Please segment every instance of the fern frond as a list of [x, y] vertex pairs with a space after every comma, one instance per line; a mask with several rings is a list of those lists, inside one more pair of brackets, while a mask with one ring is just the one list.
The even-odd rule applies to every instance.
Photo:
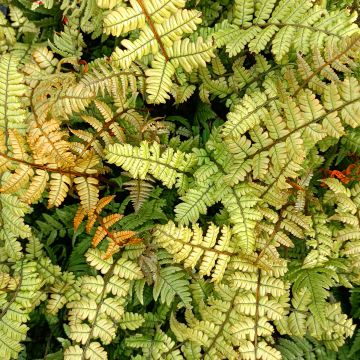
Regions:
[[193, 225], [193, 230], [182, 226], [177, 228], [172, 221], [165, 225], [160, 225], [155, 229], [154, 236], [156, 243], [160, 246], [165, 248], [172, 255], [175, 262], [184, 262], [184, 266], [193, 269], [196, 267], [200, 276], [211, 276], [212, 281], [217, 282], [221, 281], [231, 257], [233, 250], [232, 230], [228, 227], [224, 226], [221, 230], [213, 224], [209, 226], [207, 232], [204, 236], [202, 231], [197, 224]]
[[31, 237], [31, 230], [29, 226], [25, 224], [23, 217], [30, 211], [30, 207], [19, 199], [18, 195], [10, 194], [0, 194], [0, 205], [1, 203], [0, 219], [2, 228], [0, 232], [0, 237], [4, 244], [5, 252], [10, 261], [18, 260], [22, 257], [21, 246], [17, 239], [20, 237], [23, 239]]
[[245, 254], [251, 254], [255, 247], [255, 234], [254, 230], [256, 225], [256, 221], [259, 221], [262, 217], [259, 211], [255, 207], [258, 201], [258, 198], [252, 194], [252, 191], [244, 186], [240, 185], [226, 192], [223, 197], [222, 201], [230, 216], [230, 220], [233, 225], [232, 231], [238, 241], [237, 245]]
[[[279, 95], [282, 100], [280, 105], [284, 110], [285, 118], [281, 118], [279, 113], [271, 104], [276, 101], [276, 97], [266, 99], [262, 93], [255, 92], [251, 97], [245, 96], [241, 103], [235, 107], [234, 113], [229, 113], [229, 118], [222, 130], [224, 139], [233, 159], [233, 163], [227, 171], [227, 181], [231, 186], [243, 180], [247, 173], [252, 172], [258, 178], [263, 178], [271, 187], [271, 191], [276, 188], [285, 189], [290, 187], [286, 182], [286, 178], [295, 178], [299, 172], [305, 155], [313, 146], [327, 135], [334, 136], [340, 136], [342, 132], [341, 123], [356, 127], [359, 98], [354, 98], [354, 92], [358, 85], [356, 79], [346, 79], [338, 85], [329, 84], [324, 91], [322, 104], [309, 89], [299, 91], [296, 102], [288, 96], [283, 97], [281, 91]], [[261, 123], [265, 124], [266, 130], [257, 126]], [[253, 140], [256, 146], [251, 145]], [[252, 141], [245, 135], [249, 135]]]
[[62, 131], [60, 122], [54, 119], [42, 121], [38, 118], [34, 117], [30, 123], [29, 128], [29, 144], [34, 154], [34, 157], [39, 160], [43, 164], [58, 164], [59, 167], [66, 166], [70, 166], [74, 164], [74, 156], [70, 151], [70, 144], [65, 140], [66, 132]]
[[147, 174], [150, 174], [161, 181], [166, 187], [179, 186], [184, 179], [186, 172], [190, 170], [194, 163], [194, 158], [191, 154], [187, 154], [168, 148], [161, 155], [159, 143], [154, 143], [150, 145], [146, 142], [142, 142], [140, 147], [133, 147], [128, 144], [117, 144], [109, 146], [106, 157], [109, 163], [114, 163], [130, 173], [133, 178], [145, 179]]
[[[281, 298], [286, 292], [284, 284], [278, 283], [279, 292], [267, 293], [271, 289], [264, 287], [264, 291], [260, 293], [261, 284], [267, 282], [260, 271], [256, 271], [254, 275], [244, 282], [241, 282], [245, 289], [239, 289], [234, 293], [229, 286], [224, 284], [216, 286], [216, 298], [210, 298], [207, 304], [199, 308], [200, 320], [188, 311], [185, 318], [188, 325], [178, 322], [174, 316], [170, 319], [170, 325], [173, 332], [179, 340], [195, 342], [202, 347], [205, 359], [219, 356], [230, 359], [234, 359], [240, 354], [256, 359], [259, 355], [266, 359], [280, 359], [280, 353], [263, 340], [272, 332], [272, 326], [269, 321], [282, 318], [284, 310]], [[255, 284], [250, 287], [256, 291], [245, 290], [251, 282], [250, 278], [256, 279]]]
[[149, 198], [150, 194], [154, 187], [150, 178], [146, 178], [145, 181], [143, 180], [136, 179], [128, 181], [124, 183], [124, 188], [128, 190], [130, 192], [130, 196], [132, 204], [136, 212], [137, 211], [138, 211], [146, 200]]
[[94, 178], [90, 177], [85, 178], [83, 177], [77, 177], [73, 180], [76, 185], [76, 188], [80, 198], [81, 205], [86, 212], [89, 213], [94, 209], [98, 201], [99, 192], [98, 185], [98, 180]]
[[173, 46], [168, 50], [168, 55], [172, 64], [173, 64], [175, 68], [180, 65], [184, 68], [185, 71], [190, 72], [194, 69], [196, 69], [199, 67], [205, 67], [207, 62], [209, 62], [214, 55], [213, 46], [211, 41], [205, 41], [200, 37], [192, 44], [188, 38], [174, 42]]
[[186, 225], [190, 223], [196, 222], [201, 214], [206, 214], [208, 208], [216, 202], [216, 198], [213, 193], [211, 186], [203, 185], [197, 187], [194, 189], [190, 188], [185, 195], [181, 197], [182, 202], [176, 206], [175, 210], [176, 216], [176, 220], [180, 223]]
[[[109, 344], [114, 338], [116, 334], [115, 322], [117, 323], [127, 319], [124, 309], [124, 298], [130, 290], [130, 284], [124, 279], [135, 278], [139, 278], [142, 276], [135, 264], [124, 260], [119, 264], [110, 260], [103, 260], [105, 254], [96, 249], [89, 250], [86, 256], [89, 262], [104, 274], [107, 274], [105, 279], [100, 276], [86, 276], [80, 277], [77, 281], [77, 287], [82, 288], [82, 297], [75, 299], [68, 304], [70, 321], [69, 326], [70, 338], [82, 346], [72, 346], [66, 350], [69, 355], [74, 352], [88, 354], [106, 354], [100, 343], [92, 341], [98, 337], [103, 345]], [[129, 272], [130, 268], [133, 274]]]
[[166, 102], [166, 100], [170, 98], [169, 94], [172, 84], [171, 78], [175, 72], [175, 68], [173, 64], [167, 61], [165, 57], [159, 54], [155, 56], [155, 57], [151, 64], [152, 68], [146, 70], [145, 74], [147, 75], [146, 81], [147, 85], [146, 90], [149, 95], [149, 102], [156, 104]]
[[235, 3], [234, 12], [234, 17], [231, 24], [215, 32], [214, 36], [217, 42], [217, 46], [225, 46], [230, 57], [240, 53], [248, 44], [250, 51], [260, 53], [270, 42], [272, 46], [272, 51], [278, 63], [289, 53], [291, 46], [298, 52], [306, 54], [313, 48], [323, 49], [325, 45], [337, 46], [342, 37], [348, 36], [358, 31], [354, 24], [355, 16], [350, 16], [346, 11], [328, 12], [324, 9], [306, 0], [300, 1], [263, 1], [257, 2], [251, 1], [239, 0]]
[[134, 65], [130, 67], [129, 71], [124, 71], [118, 68], [102, 59], [97, 59], [90, 63], [88, 72], [81, 78], [80, 83], [92, 90], [94, 93], [104, 95], [107, 93], [112, 95], [115, 97], [120, 95], [121, 98], [126, 97], [128, 89], [134, 94], [137, 90], [137, 77], [143, 76], [140, 70]]
[[64, 26], [64, 30], [59, 33], [55, 33], [52, 41], [48, 39], [48, 43], [51, 49], [65, 58], [73, 56], [80, 58], [82, 54], [82, 49], [85, 45], [82, 34], [76, 26]]
[[15, 193], [26, 184], [29, 182], [29, 178], [33, 175], [32, 169], [28, 166], [23, 164], [20, 164], [18, 168], [6, 178], [6, 181], [4, 178], [2, 185], [0, 189], [0, 192], [7, 193]]
[[21, 59], [21, 54], [14, 51], [10, 53], [2, 55], [0, 61], [0, 76], [2, 80], [0, 87], [0, 127], [6, 131], [9, 129], [19, 129], [20, 131], [24, 131], [26, 127], [25, 121], [27, 112], [21, 99], [27, 93], [27, 87], [24, 83], [24, 77], [18, 70]]
[[293, 288], [294, 292], [296, 292], [305, 287], [309, 292], [311, 296], [311, 302], [309, 305], [310, 310], [317, 320], [318, 319], [321, 323], [325, 323], [325, 309], [326, 299], [329, 295], [328, 289], [333, 285], [333, 280], [334, 274], [330, 271], [321, 268], [317, 269], [305, 269], [299, 271], [294, 282]]
[[116, 223], [122, 218], [122, 215], [118, 214], [112, 214], [103, 218], [101, 226], [98, 226], [92, 240], [92, 244], [95, 248], [108, 234], [107, 230]]
[[186, 307], [190, 307], [191, 302], [191, 298], [189, 288], [189, 282], [186, 274], [181, 268], [174, 266], [161, 267], [160, 272], [156, 274], [153, 289], [153, 296], [156, 301], [159, 298], [162, 303], [169, 305], [173, 302], [175, 296], [177, 295], [181, 300], [182, 305]]
[[6, 295], [2, 302], [2, 310], [0, 316], [0, 333], [1, 337], [0, 344], [0, 352], [5, 359], [17, 358], [19, 353], [23, 348], [21, 342], [25, 340], [28, 328], [25, 324], [31, 311], [39, 302], [38, 298], [41, 294], [42, 280], [36, 270], [36, 262], [27, 260], [21, 260], [15, 267], [14, 271], [10, 279], [4, 283], [4, 288]]
[[50, 188], [49, 193], [48, 205], [49, 207], [56, 206], [56, 207], [60, 205], [64, 200], [69, 190], [69, 186], [70, 186], [72, 182], [69, 176], [62, 174], [56, 173], [52, 173], [51, 175], [51, 179], [49, 183]]

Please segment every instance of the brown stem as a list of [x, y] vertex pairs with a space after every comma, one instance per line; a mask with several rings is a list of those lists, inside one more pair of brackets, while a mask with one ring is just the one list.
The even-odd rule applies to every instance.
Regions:
[[21, 159], [15, 158], [3, 153], [0, 153], [0, 157], [3, 157], [11, 161], [24, 164], [29, 166], [33, 168], [40, 169], [50, 172], [63, 174], [72, 176], [93, 177], [97, 178], [97, 174], [90, 174], [74, 171], [56, 168], [51, 168], [45, 165], [38, 164], [26, 161]]
[[159, 45], [162, 53], [166, 60], [167, 63], [170, 59], [165, 49], [160, 37], [148, 12], [143, 2], [143, 0], [137, 0], [137, 1], [143, 12], [146, 18], [147, 22], [151, 29], [155, 37], [155, 38]]
[[255, 267], [259, 262], [260, 260], [265, 254], [266, 249], [268, 248], [274, 239], [280, 228], [282, 220], [283, 220], [283, 212], [287, 204], [283, 206], [283, 207], [280, 211], [279, 219], [277, 221], [274, 227], [274, 229], [269, 238], [267, 242], [257, 257], [254, 263]]
[[258, 331], [259, 313], [260, 290], [261, 282], [261, 270], [258, 270], [257, 286], [256, 291], [256, 296], [255, 294], [256, 300], [255, 318], [254, 321], [254, 353], [255, 357], [253, 358], [257, 359], [258, 336]]
[[124, 110], [114, 116], [110, 121], [106, 122], [102, 128], [94, 134], [92, 138], [87, 144], [81, 153], [78, 157], [79, 158], [81, 158], [84, 154], [91, 146], [92, 144], [98, 137], [99, 136], [113, 124], [117, 119], [119, 117], [126, 111]]
[[320, 73], [324, 68], [330, 65], [340, 58], [350, 50], [356, 43], [360, 41], [360, 38], [356, 36], [345, 49], [334, 57], [325, 62], [324, 63], [324, 64], [315, 69], [313, 73], [305, 79], [302, 85], [298, 87], [298, 88], [293, 95], [295, 97], [301, 90], [304, 86], [305, 85], [309, 83], [313, 77]]

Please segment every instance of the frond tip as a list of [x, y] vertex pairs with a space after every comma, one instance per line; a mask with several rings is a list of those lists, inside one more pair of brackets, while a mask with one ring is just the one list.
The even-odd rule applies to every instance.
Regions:
[[226, 226], [219, 228], [212, 224], [210, 224], [205, 236], [202, 232], [201, 228], [195, 223], [192, 229], [182, 226], [177, 228], [174, 223], [170, 221], [167, 225], [158, 225], [155, 229], [153, 235], [157, 244], [165, 249], [172, 255], [175, 262], [183, 262], [185, 267], [194, 268], [198, 268], [199, 275], [204, 276], [211, 276], [212, 281], [216, 282], [220, 282], [233, 253], [232, 244], [232, 233], [230, 228]]

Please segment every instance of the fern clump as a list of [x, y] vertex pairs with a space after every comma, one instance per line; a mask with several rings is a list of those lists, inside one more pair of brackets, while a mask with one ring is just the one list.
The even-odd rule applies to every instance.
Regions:
[[63, 359], [67, 360], [130, 359], [235, 359], [254, 360], [359, 358], [360, 214], [360, 91], [359, 64], [360, 34], [356, 1], [270, 0], [136, 0], [34, 1], [5, 1], [0, 10], [0, 359]]

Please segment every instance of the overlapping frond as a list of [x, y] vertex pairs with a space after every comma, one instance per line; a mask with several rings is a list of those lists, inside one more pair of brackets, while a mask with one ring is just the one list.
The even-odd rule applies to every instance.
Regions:
[[[34, 1], [18, 0], [0, 11], [0, 358], [32, 357], [41, 352], [27, 348], [38, 336], [28, 328], [46, 320], [52, 332], [46, 343], [45, 357], [97, 360], [111, 358], [269, 360], [314, 356], [313, 345], [324, 357], [337, 351], [354, 332], [353, 320], [343, 312], [334, 288], [360, 285], [360, 192], [358, 168], [360, 115], [359, 55], [360, 43], [356, 16], [343, 3], [333, 12], [333, 1], [285, 0], [240, 0], [230, 1], [138, 0]], [[98, 46], [84, 50], [101, 36]], [[40, 42], [47, 38], [51, 51]], [[291, 336], [291, 342], [280, 340], [281, 336]], [[61, 324], [65, 332], [59, 337], [58, 328]], [[41, 212], [45, 221], [36, 219]]]
[[[130, 284], [129, 280], [139, 279], [143, 276], [140, 269], [134, 262], [128, 261], [110, 261], [102, 260], [105, 254], [94, 249], [87, 252], [87, 260], [96, 268], [104, 261], [109, 265], [105, 268], [101, 267], [105, 278], [98, 276], [83, 276], [77, 279], [75, 287], [81, 289], [82, 294], [81, 298], [77, 298], [67, 304], [69, 312], [69, 333], [70, 339], [74, 341], [74, 345], [67, 348], [64, 353], [64, 359], [71, 359], [73, 355], [82, 356], [86, 354], [92, 359], [96, 359], [98, 355], [104, 356], [106, 353], [102, 345], [108, 344], [116, 337], [116, 329], [117, 323], [125, 319], [125, 298], [130, 289]], [[141, 325], [136, 325], [136, 320], [133, 324], [133, 329]], [[94, 340], [99, 339], [101, 343]]]
[[231, 185], [243, 180], [248, 173], [252, 173], [254, 178], [267, 183], [270, 189], [265, 190], [264, 195], [277, 188], [284, 190], [291, 186], [286, 182], [286, 178], [295, 178], [301, 170], [301, 164], [309, 150], [318, 142], [327, 136], [340, 137], [343, 131], [343, 126], [347, 124], [353, 127], [358, 126], [357, 118], [359, 99], [356, 95], [359, 84], [353, 77], [340, 82], [338, 86], [333, 83], [325, 87], [321, 103], [310, 90], [300, 90], [296, 97], [292, 97], [281, 91], [267, 97], [263, 93], [257, 92], [245, 97], [229, 114], [228, 120], [222, 130], [222, 134], [233, 162], [227, 171], [226, 181]]
[[258, 53], [265, 49], [268, 44], [272, 45], [271, 49], [277, 61], [280, 61], [293, 49], [306, 55], [314, 47], [321, 49], [327, 45], [336, 46], [342, 38], [357, 32], [357, 27], [354, 23], [357, 14], [350, 15], [346, 10], [329, 12], [321, 6], [307, 0], [297, 1], [257, 1], [237, 0], [234, 6], [234, 16], [231, 23], [218, 31], [214, 35], [218, 46], [225, 46], [229, 56], [233, 56], [241, 52], [247, 45], [251, 52]]
[[[169, 99], [174, 80], [175, 70], [179, 65], [186, 71], [190, 72], [200, 66], [204, 66], [214, 55], [211, 40], [205, 41], [199, 36], [195, 42], [191, 42], [188, 38], [181, 39], [186, 34], [194, 32], [201, 21], [199, 11], [183, 9], [186, 1], [180, 0], [159, 0], [149, 2], [130, 0], [130, 6], [119, 6], [107, 14], [104, 19], [104, 33], [120, 36], [133, 31], [139, 31], [139, 36], [134, 40], [125, 39], [121, 40], [122, 48], [117, 47], [112, 56], [113, 63], [125, 70], [130, 69], [133, 63], [151, 54], [155, 56], [145, 73], [146, 79], [146, 91], [149, 95], [148, 101], [155, 104], [164, 102]], [[178, 77], [175, 82], [179, 83]]]
[[[216, 297], [209, 299], [207, 304], [200, 307], [199, 312], [200, 320], [189, 311], [186, 315], [188, 326], [180, 322], [173, 315], [170, 322], [171, 328], [176, 337], [202, 347], [204, 359], [219, 358], [235, 359], [239, 355], [255, 359], [281, 359], [280, 353], [266, 342], [273, 330], [271, 322], [281, 318], [285, 312], [284, 301], [287, 291], [285, 284], [280, 280], [274, 280], [271, 273], [268, 274], [248, 268], [248, 271], [236, 272], [228, 284], [222, 284], [215, 287]], [[233, 285], [237, 289], [235, 293], [230, 289]]]

